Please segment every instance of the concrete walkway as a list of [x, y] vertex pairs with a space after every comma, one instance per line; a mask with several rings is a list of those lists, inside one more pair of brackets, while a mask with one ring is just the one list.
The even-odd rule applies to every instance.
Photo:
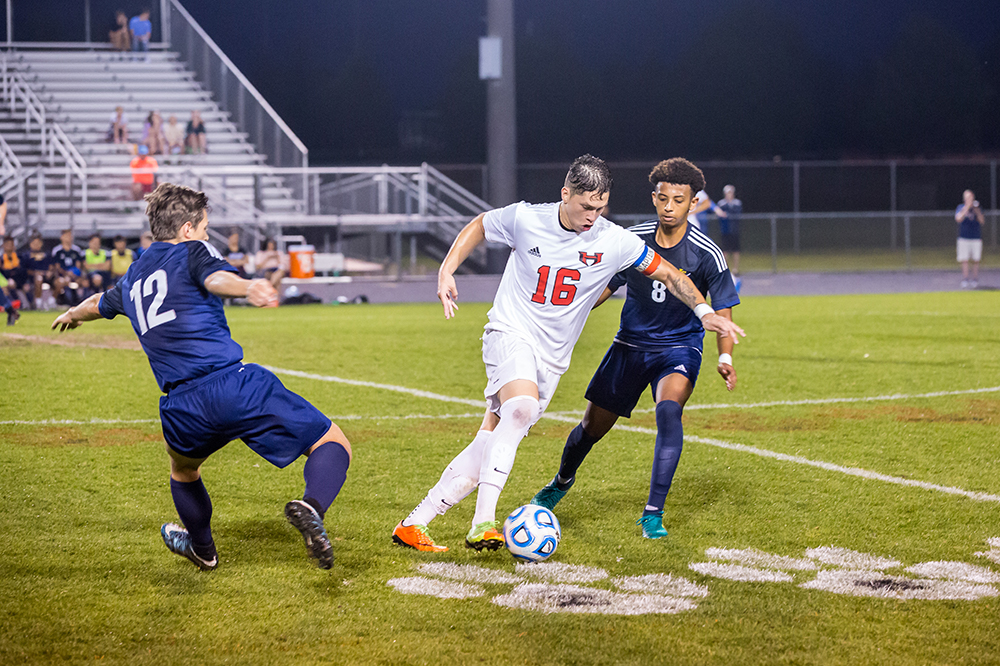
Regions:
[[[900, 293], [960, 291], [960, 271], [922, 270], [909, 272], [829, 273], [752, 273], [743, 275], [742, 297], [765, 296], [856, 294]], [[376, 278], [355, 278], [348, 281], [325, 284], [297, 284], [300, 292], [307, 292], [328, 303], [340, 299], [350, 300], [362, 295], [372, 303], [436, 302], [436, 275], [405, 278], [398, 281]], [[500, 276], [458, 276], [459, 302], [492, 302]], [[979, 290], [1000, 290], [1000, 269], [980, 272]]]

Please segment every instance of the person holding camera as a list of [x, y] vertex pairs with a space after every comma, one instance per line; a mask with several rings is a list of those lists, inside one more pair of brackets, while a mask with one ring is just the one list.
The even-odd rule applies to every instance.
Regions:
[[[985, 220], [979, 204], [972, 190], [966, 189], [963, 194], [963, 203], [956, 208], [955, 220], [958, 225], [957, 254], [957, 260], [962, 266], [962, 288], [978, 288], [978, 274], [982, 251], [982, 230]], [[972, 265], [970, 280], [970, 261]]]

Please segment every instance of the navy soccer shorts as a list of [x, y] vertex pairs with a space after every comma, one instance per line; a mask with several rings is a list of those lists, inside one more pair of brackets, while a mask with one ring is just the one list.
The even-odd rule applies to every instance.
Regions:
[[237, 364], [178, 386], [160, 399], [160, 413], [164, 437], [169, 447], [183, 456], [198, 459], [205, 458], [235, 439], [239, 439], [273, 465], [283, 468], [300, 456], [326, 433], [332, 422], [308, 401], [287, 389], [273, 373], [255, 364]]
[[655, 389], [660, 380], [669, 374], [678, 373], [688, 378], [693, 387], [696, 383], [702, 359], [701, 351], [695, 347], [681, 346], [652, 351], [642, 351], [614, 342], [609, 349], [589, 385], [585, 397], [590, 402], [623, 417], [629, 417], [646, 387], [649, 387], [655, 401]]

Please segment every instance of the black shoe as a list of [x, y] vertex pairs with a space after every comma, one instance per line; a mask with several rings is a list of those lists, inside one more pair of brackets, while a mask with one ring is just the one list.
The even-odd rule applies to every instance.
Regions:
[[15, 324], [21, 316], [18, 310], [12, 307], [7, 310], [7, 326], [11, 326]]
[[312, 506], [301, 500], [294, 500], [287, 503], [285, 509], [285, 515], [289, 523], [300, 531], [304, 539], [309, 556], [316, 560], [318, 566], [322, 569], [329, 569], [333, 566], [334, 557], [331, 544], [323, 524], [323, 520]]

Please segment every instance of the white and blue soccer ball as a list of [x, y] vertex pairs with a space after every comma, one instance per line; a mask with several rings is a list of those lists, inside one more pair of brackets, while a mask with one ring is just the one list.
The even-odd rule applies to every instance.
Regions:
[[561, 538], [561, 528], [558, 520], [549, 509], [535, 505], [524, 505], [513, 511], [506, 519], [503, 526], [503, 534], [506, 546], [515, 559], [531, 562], [540, 562], [551, 556], [555, 551]]

